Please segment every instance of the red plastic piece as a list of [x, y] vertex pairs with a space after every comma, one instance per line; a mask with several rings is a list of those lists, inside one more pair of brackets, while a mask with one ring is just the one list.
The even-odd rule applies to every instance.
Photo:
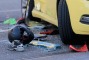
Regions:
[[17, 22], [24, 19], [25, 18], [19, 18], [17, 21]]
[[82, 47], [78, 48], [76, 48], [72, 45], [69, 46], [70, 49], [77, 52], [87, 52], [88, 50], [88, 48], [86, 44], [85, 43]]
[[40, 32], [40, 34], [50, 34], [55, 30], [47, 30], [49, 31]]

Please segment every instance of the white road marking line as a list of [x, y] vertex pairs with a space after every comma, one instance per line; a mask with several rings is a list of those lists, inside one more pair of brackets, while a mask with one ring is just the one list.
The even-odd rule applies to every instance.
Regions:
[[6, 10], [0, 11], [0, 13], [3, 12], [12, 12], [17, 11], [21, 11], [21, 9], [16, 9], [14, 10]]
[[0, 42], [6, 42], [8, 40], [1, 40]]
[[5, 30], [4, 30], [0, 29], [0, 33], [3, 32], [7, 32], [11, 29]]

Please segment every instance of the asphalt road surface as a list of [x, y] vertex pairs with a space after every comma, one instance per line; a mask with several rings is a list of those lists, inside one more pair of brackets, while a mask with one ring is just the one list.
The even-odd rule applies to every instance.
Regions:
[[0, 3], [0, 21], [3, 21], [8, 18], [16, 18], [17, 19], [21, 17], [21, 0], [1, 0]]
[[[24, 52], [11, 51], [9, 50], [8, 49], [10, 45], [9, 40], [8, 42], [8, 38], [7, 35], [8, 37], [8, 32], [0, 32], [0, 60], [89, 60], [88, 57], [89, 59], [89, 52], [80, 53], [72, 52], [68, 47], [68, 45], [65, 45], [62, 43], [60, 38], [59, 35], [55, 35], [51, 36], [50, 34], [47, 38], [48, 38], [47, 42], [49, 42], [56, 43], [61, 45], [61, 49], [53, 50], [55, 51], [50, 51], [48, 52], [47, 50], [39, 48], [35, 46], [30, 45], [30, 46], [26, 48]], [[17, 19], [21, 17], [21, 0], [1, 0], [0, 3], [0, 29], [2, 29], [6, 30], [10, 28], [12, 26], [10, 25], [5, 25], [1, 23], [8, 18], [15, 18]], [[41, 31], [39, 30], [35, 31], [37, 32]]]

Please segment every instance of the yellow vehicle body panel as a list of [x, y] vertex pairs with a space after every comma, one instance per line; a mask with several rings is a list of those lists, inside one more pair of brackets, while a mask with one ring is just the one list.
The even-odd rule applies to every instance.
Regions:
[[38, 17], [42, 19], [55, 25], [58, 26], [57, 14], [56, 9], [56, 2], [58, 1], [54, 0], [34, 0], [35, 2], [35, 7], [33, 11], [32, 10], [32, 15], [36, 17]]
[[57, 26], [58, 26], [58, 21], [54, 18], [49, 16], [44, 13], [42, 13], [36, 10], [33, 10], [33, 16], [38, 17], [44, 20], [45, 18], [45, 21], [49, 22]]
[[85, 0], [66, 0], [67, 2], [68, 8], [69, 10], [71, 23], [73, 31], [77, 34], [88, 34], [89, 36], [89, 25], [84, 24], [80, 22], [81, 16], [85, 14], [89, 14], [89, 1]]
[[[70, 24], [71, 23], [72, 30], [73, 28], [74, 33], [79, 34], [88, 34], [89, 36], [89, 25], [84, 24], [80, 22], [81, 16], [85, 14], [89, 14], [89, 1], [85, 0], [66, 0], [68, 6], [70, 17], [70, 22], [71, 20]], [[32, 12], [32, 15], [35, 17], [41, 18], [42, 19], [55, 25], [58, 26], [57, 11], [57, 0], [34, 0], [35, 4], [35, 6]]]

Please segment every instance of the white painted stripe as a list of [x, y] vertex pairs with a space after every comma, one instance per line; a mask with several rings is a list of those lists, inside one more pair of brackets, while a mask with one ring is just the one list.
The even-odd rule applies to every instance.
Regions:
[[9, 40], [1, 40], [0, 42], [7, 42]]
[[12, 12], [17, 11], [21, 11], [21, 9], [17, 9], [13, 10], [6, 10], [0, 11], [1, 12]]
[[3, 32], [7, 32], [11, 29], [5, 30], [4, 30], [0, 29], [0, 33]]

